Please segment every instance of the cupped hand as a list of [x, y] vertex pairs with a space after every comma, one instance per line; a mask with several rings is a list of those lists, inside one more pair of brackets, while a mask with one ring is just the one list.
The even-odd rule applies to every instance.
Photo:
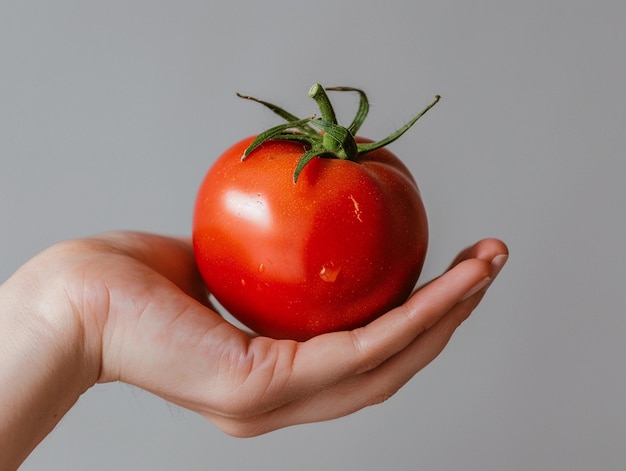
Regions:
[[256, 336], [241, 330], [224, 320], [211, 306], [204, 286], [196, 270], [190, 240], [142, 233], [118, 232], [56, 244], [29, 261], [0, 286], [0, 444], [0, 469], [15, 469], [71, 407], [80, 395], [96, 383], [122, 381], [148, 390], [171, 402], [200, 413], [225, 432], [237, 436], [254, 436], [294, 424], [330, 420], [386, 400], [441, 352], [457, 327], [470, 315], [507, 259], [507, 247], [497, 239], [485, 239], [462, 251], [445, 273], [420, 288], [402, 305], [357, 330], [323, 334], [302, 343]]
[[207, 300], [207, 294], [194, 264], [189, 240], [134, 233], [112, 233], [95, 238], [62, 244], [55, 250], [65, 261], [66, 295], [92, 338], [86, 342], [97, 359], [93, 379], [98, 382], [121, 381], [135, 385], [203, 415], [224, 431], [235, 436], [253, 436], [294, 424], [332, 419], [386, 400], [440, 353], [455, 330], [478, 304], [507, 258], [507, 247], [497, 239], [485, 239], [463, 251], [444, 274], [417, 290], [407, 302], [364, 327], [351, 331], [324, 334], [302, 343], [254, 336], [231, 325], [213, 310]]

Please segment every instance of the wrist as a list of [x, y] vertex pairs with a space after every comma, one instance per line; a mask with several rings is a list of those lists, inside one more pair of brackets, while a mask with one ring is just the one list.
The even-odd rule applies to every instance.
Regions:
[[0, 287], [0, 450], [0, 469], [12, 469], [17, 467], [40, 441], [50, 432], [81, 395], [94, 384], [99, 370], [97, 350], [91, 334], [92, 328], [86, 325], [68, 296], [63, 285], [64, 271], [55, 262], [63, 257], [55, 257], [54, 249], [50, 249], [24, 265]]

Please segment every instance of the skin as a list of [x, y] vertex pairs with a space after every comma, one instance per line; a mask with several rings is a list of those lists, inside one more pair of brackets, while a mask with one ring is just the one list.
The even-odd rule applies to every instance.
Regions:
[[407, 302], [360, 329], [317, 336], [304, 343], [251, 336], [223, 320], [206, 301], [206, 291], [195, 267], [190, 240], [149, 234], [117, 232], [92, 238], [62, 242], [33, 257], [0, 287], [0, 470], [16, 469], [83, 393], [96, 383], [120, 381], [141, 387], [169, 401], [199, 413], [232, 436], [249, 437], [296, 424], [334, 419], [386, 400], [441, 352], [457, 327], [471, 314], [506, 261], [508, 248], [498, 239], [485, 239], [464, 250], [444, 274], [419, 289]]

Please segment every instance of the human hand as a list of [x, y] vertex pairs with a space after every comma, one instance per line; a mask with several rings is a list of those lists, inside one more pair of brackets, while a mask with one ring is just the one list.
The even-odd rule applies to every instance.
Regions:
[[[46, 363], [55, 374], [47, 373], [47, 397], [56, 397], [56, 414], [41, 430], [50, 430], [78, 396], [95, 383], [121, 381], [146, 389], [169, 401], [202, 414], [222, 430], [236, 436], [253, 436], [291, 425], [333, 419], [387, 399], [440, 353], [457, 327], [474, 309], [508, 257], [506, 245], [495, 239], [484, 239], [461, 253], [447, 272], [416, 291], [406, 303], [358, 330], [321, 335], [303, 343], [254, 336], [231, 325], [211, 308], [202, 282], [196, 270], [190, 241], [148, 234], [121, 232], [57, 244], [26, 264], [0, 288], [0, 308], [20, 304], [15, 292], [28, 296], [28, 286], [35, 290], [36, 302], [26, 303], [29, 310], [46, 309], [32, 318], [56, 333], [38, 344], [37, 351], [47, 349]], [[10, 329], [25, 328], [24, 321], [14, 322], [6, 316]], [[38, 385], [42, 382], [31, 378], [25, 383]], [[11, 380], [24, 382], [15, 372]], [[75, 379], [69, 383], [60, 381], [69, 376]], [[40, 441], [47, 431], [37, 433]]]

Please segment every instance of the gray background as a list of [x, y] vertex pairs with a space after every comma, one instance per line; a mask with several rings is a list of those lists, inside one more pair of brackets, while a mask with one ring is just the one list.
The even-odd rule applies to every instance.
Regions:
[[[626, 383], [625, 258], [626, 1], [611, 1], [327, 1], [300, 3], [292, 1], [0, 1], [0, 279], [4, 279], [29, 257], [57, 241], [112, 229], [132, 229], [178, 234], [189, 234], [194, 193], [214, 157], [236, 140], [277, 123], [273, 114], [235, 97], [237, 90], [275, 101], [304, 116], [315, 109], [305, 92], [315, 82], [363, 87], [372, 99], [372, 113], [361, 133], [381, 139], [441, 93], [443, 101], [390, 149], [403, 158], [417, 177], [429, 212], [432, 243], [422, 280], [438, 275], [460, 248], [485, 236], [500, 237], [510, 245], [511, 260], [480, 309], [456, 334], [446, 351], [388, 402], [337, 421], [295, 427], [247, 440], [227, 437], [202, 418], [125, 384], [101, 385], [88, 392], [23, 466], [23, 470], [241, 470], [410, 470], [618, 470], [626, 464]], [[357, 102], [338, 99], [339, 115], [348, 120]]]

